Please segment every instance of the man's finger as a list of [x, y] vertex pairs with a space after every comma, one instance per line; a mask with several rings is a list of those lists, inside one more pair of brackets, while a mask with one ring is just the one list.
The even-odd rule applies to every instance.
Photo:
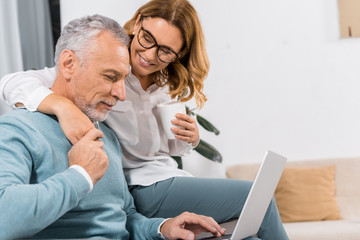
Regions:
[[209, 232], [210, 232], [215, 236], [219, 237], [219, 236], [224, 234], [225, 233], [225, 229], [222, 228], [213, 218], [200, 215], [196, 215], [191, 213], [184, 219], [184, 221], [187, 224], [196, 224], [201, 226], [201, 227]]
[[71, 136], [70, 135], [69, 140], [72, 144], [73, 145], [74, 145], [80, 140], [75, 136]]
[[98, 138], [102, 138], [104, 137], [102, 131], [99, 130], [95, 128], [94, 128], [90, 130], [84, 135], [85, 136], [81, 139], [87, 140], [94, 141], [98, 139]]
[[225, 234], [225, 229], [224, 229], [213, 219], [212, 218], [203, 216], [204, 217], [200, 219], [200, 225], [210, 232], [215, 236], [219, 237], [221, 235]]
[[195, 239], [195, 237], [194, 233], [188, 230], [180, 228], [177, 228], [174, 234], [176, 239], [193, 240]]

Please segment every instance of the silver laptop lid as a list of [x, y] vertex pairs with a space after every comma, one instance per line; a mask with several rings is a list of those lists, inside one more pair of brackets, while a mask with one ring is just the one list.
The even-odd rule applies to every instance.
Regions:
[[267, 151], [258, 171], [247, 198], [242, 211], [240, 215], [233, 233], [230, 240], [239, 240], [251, 236], [256, 235], [259, 229], [278, 183], [278, 182], [285, 167], [287, 159], [280, 155], [271, 151]]

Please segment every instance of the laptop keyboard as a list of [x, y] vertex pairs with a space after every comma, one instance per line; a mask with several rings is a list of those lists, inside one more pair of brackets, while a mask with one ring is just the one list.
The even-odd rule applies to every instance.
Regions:
[[210, 240], [210, 239], [217, 240], [230, 240], [232, 235], [233, 234], [228, 234], [224, 235], [220, 237], [211, 237], [201, 238], [201, 240], [205, 240], [209, 239]]

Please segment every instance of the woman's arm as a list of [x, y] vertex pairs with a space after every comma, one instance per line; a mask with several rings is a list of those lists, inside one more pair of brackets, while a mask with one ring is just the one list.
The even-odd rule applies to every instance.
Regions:
[[69, 140], [73, 144], [77, 143], [87, 132], [95, 127], [94, 125], [86, 115], [71, 101], [67, 98], [54, 93], [47, 96], [40, 104], [37, 111], [47, 114], [53, 114], [57, 116], [60, 125], [65, 135]]
[[45, 68], [37, 71], [32, 70], [23, 72], [18, 72], [6, 75], [0, 80], [0, 98], [6, 102], [10, 106], [14, 108], [17, 107], [24, 107], [31, 111], [36, 111], [38, 106], [42, 100], [52, 92], [49, 88], [52, 86], [55, 78], [55, 68]]
[[49, 89], [53, 84], [56, 75], [55, 68], [46, 68], [42, 70], [19, 72], [7, 75], [2, 78], [0, 82], [0, 96], [6, 103], [12, 107], [24, 107], [30, 111], [35, 111], [37, 110], [46, 114], [53, 114], [57, 116], [62, 129], [64, 133], [73, 145], [91, 129], [95, 127], [94, 126], [88, 117], [84, 114], [68, 99], [57, 95]]

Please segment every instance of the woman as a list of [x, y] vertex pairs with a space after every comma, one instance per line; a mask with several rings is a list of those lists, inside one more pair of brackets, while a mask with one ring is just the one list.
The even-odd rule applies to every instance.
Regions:
[[[176, 164], [170, 156], [185, 154], [199, 143], [199, 134], [195, 119], [185, 114], [178, 114], [172, 124], [182, 126], [184, 129], [173, 128], [176, 140], [169, 140], [161, 126], [156, 107], [157, 104], [169, 101], [173, 98], [178, 98], [183, 102], [195, 97], [199, 109], [207, 99], [202, 92], [204, 80], [208, 72], [209, 67], [202, 30], [196, 11], [187, 0], [152, 0], [140, 8], [124, 26], [131, 38], [130, 54], [131, 74], [125, 79], [127, 100], [118, 103], [109, 114], [106, 122], [117, 134], [122, 146], [124, 171], [138, 211], [148, 217], [173, 217], [185, 211], [211, 216], [219, 223], [238, 216], [251, 186], [250, 182], [226, 179], [202, 179], [193, 177], [185, 171], [178, 169]], [[12, 107], [17, 103], [23, 103], [27, 109], [40, 111], [45, 113], [56, 114], [66, 135], [73, 144], [95, 125], [69, 101], [49, 92], [48, 88], [53, 84], [55, 69], [45, 69], [40, 71], [31, 71], [5, 76], [0, 83], [4, 98]], [[272, 201], [258, 234], [261, 239], [288, 239], [281, 222], [276, 204]], [[113, 77], [109, 72], [109, 80]]]

